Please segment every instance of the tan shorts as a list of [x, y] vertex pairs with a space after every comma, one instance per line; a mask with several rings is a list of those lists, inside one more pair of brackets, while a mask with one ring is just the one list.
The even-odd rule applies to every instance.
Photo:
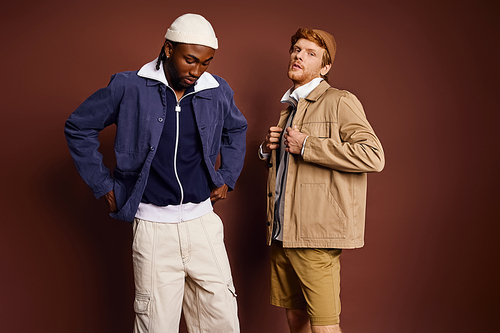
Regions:
[[338, 249], [296, 248], [283, 248], [281, 242], [273, 241], [271, 249], [271, 305], [292, 309], [306, 309], [312, 325], [323, 326], [339, 324], [341, 307], [340, 302], [340, 262], [339, 258], [342, 250]]
[[205, 332], [240, 333], [237, 315], [237, 302], [230, 267], [223, 240], [223, 228], [222, 221], [213, 211], [202, 217], [181, 223], [155, 223], [136, 218], [134, 222], [133, 260], [135, 287], [135, 299], [134, 308], [136, 315], [134, 326], [134, 333], [160, 332], [165, 333], [179, 333], [179, 322], [182, 309], [189, 332], [196, 333]]

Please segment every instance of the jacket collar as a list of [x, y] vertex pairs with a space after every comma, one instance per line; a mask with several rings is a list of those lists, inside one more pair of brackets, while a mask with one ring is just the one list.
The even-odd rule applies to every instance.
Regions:
[[301, 86], [296, 89], [290, 88], [284, 95], [281, 100], [281, 103], [288, 103], [296, 107], [298, 102], [301, 98], [306, 98], [319, 84], [324, 79], [320, 78], [315, 78], [306, 84]]
[[[162, 61], [160, 64], [160, 69], [156, 71], [156, 65], [157, 59], [156, 59], [146, 64], [138, 71], [137, 75], [141, 77], [154, 80], [162, 83], [169, 87], [168, 82], [164, 73]], [[211, 89], [219, 87], [219, 84], [213, 76], [209, 72], [204, 72], [195, 83], [194, 89], [196, 93], [203, 90]]]
[[320, 83], [305, 99], [311, 102], [316, 102], [331, 86], [324, 80], [320, 82]]

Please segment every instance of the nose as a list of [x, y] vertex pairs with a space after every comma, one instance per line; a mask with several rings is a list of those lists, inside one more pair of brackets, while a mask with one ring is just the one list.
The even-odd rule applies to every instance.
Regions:
[[300, 50], [302, 51], [296, 53], [296, 59], [303, 60], [303, 56], [305, 51], [304, 50]]
[[190, 72], [190, 75], [197, 78], [200, 77], [203, 72], [201, 64], [197, 64], [199, 65], [194, 66]]

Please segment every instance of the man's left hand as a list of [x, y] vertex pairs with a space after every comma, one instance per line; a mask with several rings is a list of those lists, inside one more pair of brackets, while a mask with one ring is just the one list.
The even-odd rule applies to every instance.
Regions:
[[284, 136], [285, 141], [284, 143], [286, 147], [285, 150], [290, 153], [295, 154], [300, 154], [303, 146], [303, 143], [307, 135], [299, 131], [298, 130], [296, 124], [293, 129], [290, 127], [286, 128], [286, 130]]
[[229, 187], [225, 184], [220, 187], [216, 188], [215, 188], [211, 191], [210, 198], [210, 199], [213, 205], [217, 201], [225, 199], [227, 196], [228, 188]]

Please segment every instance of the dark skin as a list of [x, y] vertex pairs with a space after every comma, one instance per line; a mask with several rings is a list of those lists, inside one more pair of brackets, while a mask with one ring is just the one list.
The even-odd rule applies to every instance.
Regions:
[[163, 64], [165, 75], [170, 85], [176, 93], [178, 101], [184, 94], [186, 89], [193, 85], [196, 81], [207, 69], [215, 54], [215, 50], [209, 47], [200, 45], [179, 43], [174, 46], [167, 40], [164, 45], [164, 50], [167, 57]]
[[[164, 72], [169, 84], [173, 89], [179, 101], [184, 95], [186, 90], [195, 83], [200, 76], [206, 71], [215, 54], [215, 50], [209, 47], [200, 45], [179, 43], [174, 46], [167, 40], [163, 46], [167, 58], [163, 64]], [[213, 203], [227, 198], [228, 186], [225, 184], [220, 187], [212, 189], [210, 198]], [[104, 197], [111, 211], [116, 212], [117, 208], [114, 191], [109, 191]]]

